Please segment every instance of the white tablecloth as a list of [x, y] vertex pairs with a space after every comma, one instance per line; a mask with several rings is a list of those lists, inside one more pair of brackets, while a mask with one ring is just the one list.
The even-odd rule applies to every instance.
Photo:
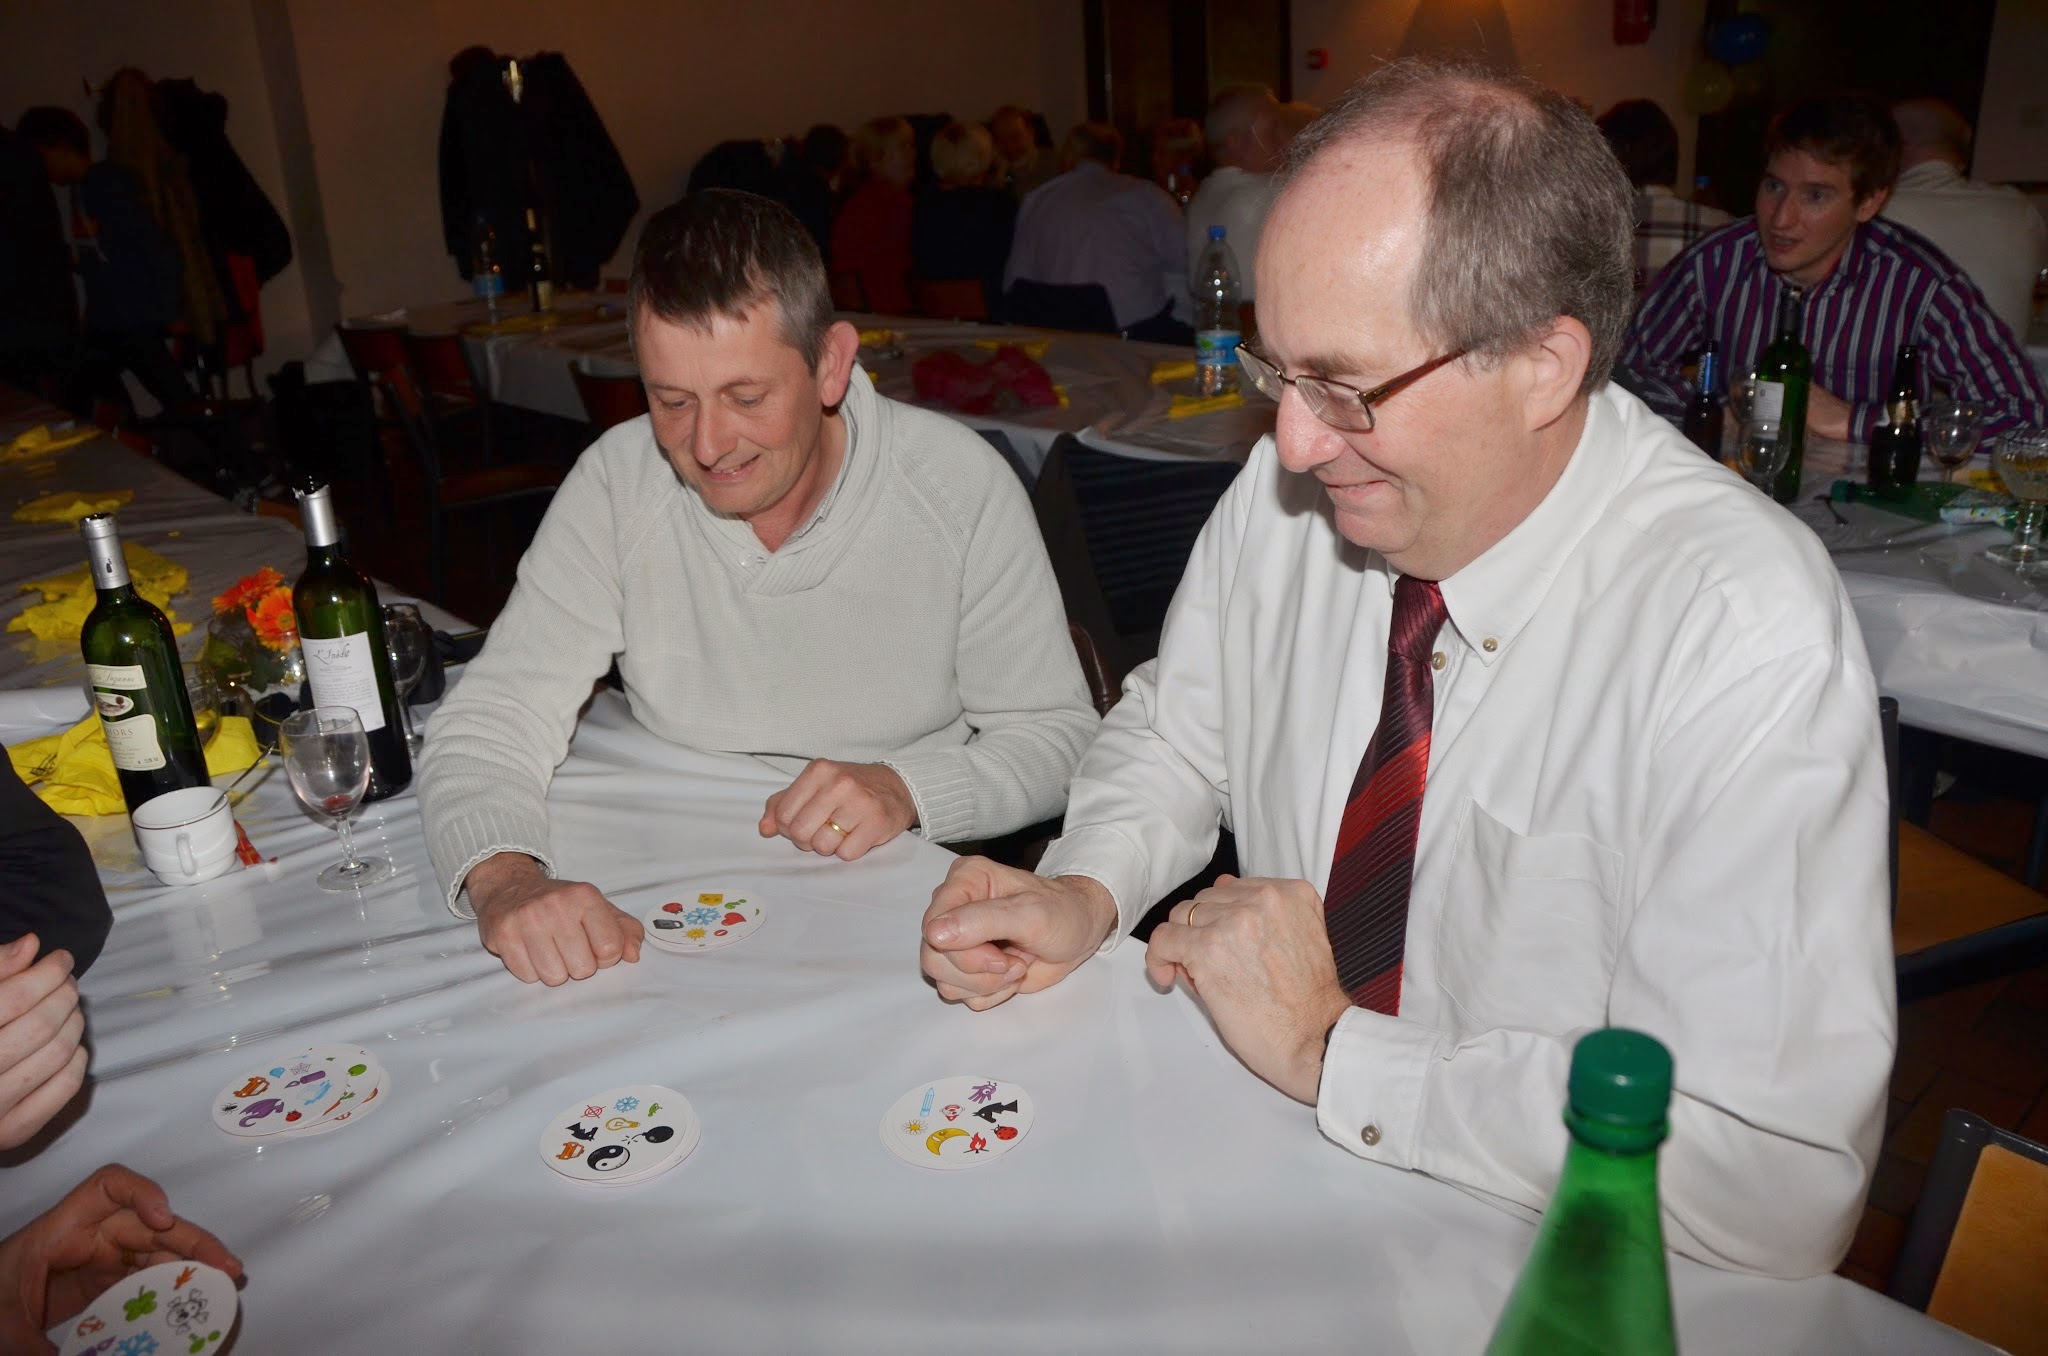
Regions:
[[[1150, 989], [1135, 945], [1091, 963], [1053, 991], [981, 1015], [940, 1003], [917, 972], [916, 921], [949, 855], [904, 837], [855, 864], [820, 860], [754, 834], [755, 816], [781, 776], [751, 761], [694, 754], [654, 740], [607, 694], [593, 706], [550, 795], [555, 843], [566, 873], [600, 882], [621, 905], [640, 908], [701, 886], [741, 888], [770, 907], [762, 929], [736, 949], [691, 958], [659, 952], [559, 990], [517, 984], [444, 909], [426, 867], [412, 794], [367, 808], [359, 842], [398, 859], [400, 877], [359, 897], [320, 894], [310, 878], [338, 849], [272, 775], [240, 813], [272, 864], [180, 890], [139, 878], [124, 820], [87, 821], [118, 918], [108, 952], [83, 981], [95, 1057], [89, 1110], [38, 1157], [7, 1172], [0, 1233], [16, 1227], [97, 1164], [116, 1159], [163, 1182], [176, 1209], [218, 1232], [248, 1265], [240, 1352], [941, 1351], [1479, 1351], [1527, 1250], [1530, 1226], [1436, 1181], [1360, 1161], [1318, 1135], [1311, 1111], [1270, 1090], [1229, 1055], [1189, 997]], [[1870, 1291], [1831, 1276], [1791, 1284], [1735, 1276], [1672, 1259], [1679, 1329], [1686, 1352], [1955, 1352], [1975, 1345]], [[207, 1100], [247, 1055], [317, 1041], [367, 1045], [390, 1070], [389, 1104], [326, 1136], [294, 1142], [235, 1140], [209, 1124]], [[542, 1128], [572, 1099], [636, 1080], [679, 1088], [703, 1118], [703, 1142], [681, 1167], [638, 1187], [585, 1188], [550, 1173], [536, 1153]], [[914, 1082], [960, 1072], [1019, 1081], [1037, 1101], [1037, 1122], [1015, 1151], [979, 1172], [928, 1173], [894, 1161], [877, 1139], [881, 1113]]]

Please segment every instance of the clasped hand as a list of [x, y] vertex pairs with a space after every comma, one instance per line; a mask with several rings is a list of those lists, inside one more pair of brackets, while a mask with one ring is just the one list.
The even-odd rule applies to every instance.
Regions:
[[25, 1142], [66, 1104], [82, 1084], [89, 1056], [82, 1043], [84, 1024], [70, 953], [58, 950], [35, 960], [39, 940], [29, 933], [0, 948], [0, 1149], [11, 1149]]

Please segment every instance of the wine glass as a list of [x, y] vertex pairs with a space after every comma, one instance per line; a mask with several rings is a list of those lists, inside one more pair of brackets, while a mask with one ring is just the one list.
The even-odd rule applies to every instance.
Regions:
[[1781, 437], [1780, 424], [1776, 421], [1750, 419], [1744, 421], [1734, 460], [1735, 467], [1744, 478], [1765, 494], [1770, 494], [1789, 454], [1789, 447]]
[[386, 650], [391, 663], [392, 678], [399, 698], [408, 751], [417, 752], [423, 740], [414, 728], [414, 717], [407, 697], [423, 678], [432, 652], [432, 635], [416, 605], [399, 603], [382, 607]]
[[1936, 400], [1922, 406], [1919, 418], [1920, 431], [1924, 448], [1943, 469], [1942, 484], [1952, 484], [1956, 470], [1967, 463], [1975, 453], [1981, 439], [1981, 418], [1977, 409], [1967, 402], [1958, 400]]
[[344, 707], [314, 707], [294, 713], [280, 725], [280, 743], [290, 783], [301, 802], [316, 814], [337, 822], [345, 859], [322, 870], [315, 881], [321, 890], [345, 892], [387, 879], [395, 872], [390, 859], [356, 857], [348, 820], [368, 789], [372, 767], [367, 734], [355, 709]]
[[2048, 504], [2048, 430], [2021, 428], [2007, 432], [1995, 444], [1994, 463], [2002, 481], [2018, 505], [2013, 542], [1987, 550], [1988, 557], [2023, 570], [2042, 561], [2044, 554], [2039, 543], [2044, 504]]

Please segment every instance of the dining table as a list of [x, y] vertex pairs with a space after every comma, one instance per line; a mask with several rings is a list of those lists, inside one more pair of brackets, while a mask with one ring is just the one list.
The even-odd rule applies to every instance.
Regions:
[[[1263, 1083], [1230, 1053], [1193, 995], [1149, 983], [1135, 941], [1093, 959], [1052, 989], [979, 1013], [942, 1002], [918, 970], [918, 920], [953, 855], [909, 834], [847, 863], [757, 833], [756, 816], [785, 775], [761, 760], [689, 750], [658, 739], [608, 690], [592, 699], [547, 795], [559, 873], [594, 883], [632, 914], [713, 891], [760, 906], [761, 926], [737, 946], [695, 955], [656, 950], [561, 987], [521, 984], [451, 912], [426, 860], [418, 797], [410, 790], [359, 811], [356, 845], [397, 863], [392, 879], [357, 892], [325, 893], [312, 884], [339, 844], [271, 774], [236, 809], [264, 861], [192, 887], [159, 885], [142, 867], [123, 815], [80, 820], [115, 912], [108, 948], [81, 982], [93, 1058], [87, 1094], [30, 1155], [5, 1159], [0, 1234], [18, 1227], [100, 1164], [119, 1161], [162, 1184], [175, 1210], [216, 1233], [246, 1264], [235, 1353], [679, 1351], [1479, 1352], [1531, 1247], [1532, 1225], [1440, 1180], [1359, 1159], [1318, 1134], [1314, 1112]], [[1985, 1350], [1971, 1338], [1833, 1274], [1787, 1281], [1721, 1271], [1673, 1254], [1669, 1266], [1679, 1342], [1687, 1353], [1937, 1353]], [[324, 1042], [367, 1049], [386, 1071], [380, 1105], [318, 1136], [239, 1137], [216, 1127], [209, 1110], [243, 1070]], [[701, 1140], [673, 1171], [617, 1187], [566, 1179], [545, 1162], [560, 1108], [635, 1083], [680, 1093], [701, 1123]], [[959, 1172], [912, 1167], [884, 1147], [891, 1103], [929, 1080], [960, 1074], [1024, 1088], [1036, 1117], [1007, 1155]], [[0, 733], [12, 741], [66, 721], [54, 689], [0, 692]]]

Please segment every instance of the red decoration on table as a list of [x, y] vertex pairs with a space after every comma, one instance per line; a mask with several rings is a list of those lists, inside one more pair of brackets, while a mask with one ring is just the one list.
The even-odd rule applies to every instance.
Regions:
[[965, 414], [986, 415], [1002, 409], [1058, 407], [1059, 396], [1046, 369], [1019, 347], [1002, 344], [988, 362], [977, 362], [954, 350], [941, 350], [921, 356], [913, 366], [912, 377], [917, 398], [924, 402], [941, 404]]

